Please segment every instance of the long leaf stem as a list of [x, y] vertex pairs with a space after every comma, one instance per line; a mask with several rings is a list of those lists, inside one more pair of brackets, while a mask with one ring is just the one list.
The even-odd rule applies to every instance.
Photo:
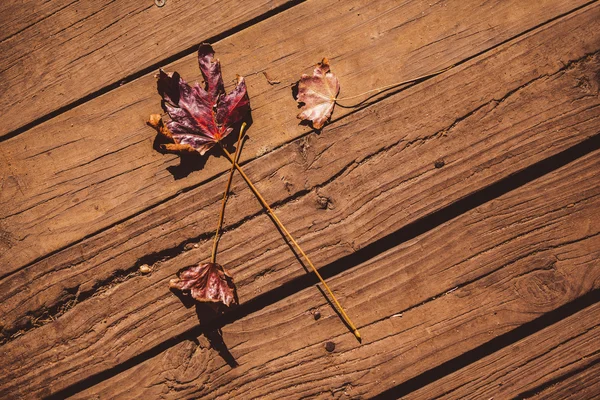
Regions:
[[407, 80], [384, 86], [379, 88], [373, 89], [351, 96], [333, 99], [337, 102], [343, 101], [360, 97], [370, 93], [378, 93], [383, 92], [396, 87], [424, 79], [433, 77], [449, 70], [455, 66], [453, 65], [445, 68], [429, 74], [424, 75], [414, 78]]
[[[222, 227], [224, 219], [224, 215], [227, 201], [232, 182], [233, 175], [235, 170], [234, 165], [233, 163], [230, 169], [225, 191], [224, 191], [218, 223], [216, 230], [211, 256], [211, 263], [216, 263], [217, 250], [218, 244], [220, 237], [220, 231]], [[246, 125], [245, 121], [241, 127], [237, 142], [236, 149], [234, 156], [237, 165], [240, 156], [241, 142], [245, 132]]]
[[228, 151], [221, 145], [224, 154], [241, 175], [262, 205], [269, 213], [277, 225], [307, 262], [324, 287], [335, 304], [338, 310], [358, 340], [361, 341], [361, 336], [357, 329], [350, 319], [341, 305], [312, 262], [290, 233], [285, 227], [251, 181]]

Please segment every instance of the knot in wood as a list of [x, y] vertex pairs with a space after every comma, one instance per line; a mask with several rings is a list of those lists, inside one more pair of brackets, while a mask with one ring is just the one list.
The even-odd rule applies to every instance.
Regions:
[[331, 341], [329, 341], [325, 343], [325, 347], [326, 351], [331, 352], [333, 352], [335, 349], [335, 343]]
[[331, 208], [331, 201], [328, 197], [322, 196], [318, 196], [316, 200], [317, 204], [317, 207], [320, 209], [326, 209]]

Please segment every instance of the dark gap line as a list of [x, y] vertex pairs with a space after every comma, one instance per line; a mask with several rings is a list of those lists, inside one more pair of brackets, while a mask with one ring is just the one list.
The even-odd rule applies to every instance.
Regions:
[[579, 374], [593, 367], [599, 363], [600, 359], [597, 359], [592, 362], [574, 370], [560, 376], [536, 387], [530, 390], [523, 392], [516, 396], [515, 395], [515, 399], [525, 399], [533, 396], [544, 391], [544, 390], [561, 382], [569, 378]]
[[[322, 276], [327, 279], [359, 265], [393, 248], [433, 229], [469, 211], [516, 189], [600, 149], [600, 133], [589, 138], [555, 155], [535, 163], [484, 188], [397, 230], [351, 254], [341, 258], [319, 269]], [[226, 314], [208, 321], [201, 326], [196, 326], [145, 351], [120, 364], [86, 378], [51, 395], [48, 399], [58, 399], [71, 396], [119, 374], [159, 354], [185, 340], [194, 340], [199, 336], [223, 327], [319, 283], [314, 274], [308, 274], [294, 279], [235, 308]], [[390, 390], [390, 394], [409, 392], [424, 386], [451, 372], [471, 363], [478, 359], [490, 349], [488, 355], [508, 343], [514, 342], [539, 325], [550, 324], [542, 321], [555, 321], [573, 313], [572, 308], [579, 310], [585, 306], [570, 306], [566, 308], [562, 307], [493, 340], [453, 360], [449, 361]], [[570, 304], [592, 304], [596, 302], [600, 291], [595, 290], [592, 296], [593, 302], [589, 303], [590, 294]]]
[[0, 280], [3, 280], [35, 264], [51, 257], [65, 250], [113, 228], [151, 210], [164, 203], [174, 199], [180, 195], [195, 189], [200, 186], [207, 184], [219, 178], [227, 173], [229, 171], [224, 171], [218, 173], [190, 187], [182, 189], [171, 195], [164, 198], [160, 203], [152, 204], [122, 219], [110, 224], [105, 227], [86, 235], [79, 239], [69, 243], [57, 249], [47, 253], [25, 264], [18, 268], [3, 275], [0, 275]]
[[0, 44], [5, 42], [36, 25], [53, 16], [61, 11], [66, 8], [78, 2], [80, 0], [75, 0], [55, 10], [51, 13], [45, 16], [40, 18], [39, 20], [35, 21], [28, 25], [11, 34], [3, 39], [0, 40]]
[[[85, 236], [37, 258], [10, 272], [0, 276], [0, 281], [41, 261], [97, 235], [153, 209], [154, 208], [175, 198], [181, 194], [186, 193], [210, 182], [217, 179], [225, 173], [225, 171], [206, 179], [201, 182], [179, 190], [178, 192], [163, 199], [157, 203], [149, 205], [143, 209], [119, 220]], [[422, 78], [409, 84], [403, 85], [399, 88], [394, 87], [375, 94], [360, 102], [354, 110], [339, 118], [331, 120], [331, 124], [340, 121], [362, 110], [422, 83], [435, 78], [443, 74], [443, 73]], [[556, 20], [579, 10], [599, 1], [600, 0], [593, 0], [585, 4], [529, 29], [500, 43], [455, 63], [449, 71], [502, 45]], [[275, 151], [296, 141], [316, 132], [314, 129], [289, 140], [272, 149], [271, 152]], [[240, 164], [243, 166], [261, 157], [254, 157]], [[374, 97], [378, 97], [370, 102], [365, 102]], [[307, 0], [299, 0], [298, 4]], [[155, 64], [157, 69], [160, 64]], [[4, 140], [0, 137], [0, 143]], [[194, 46], [192, 52], [196, 51]]]
[[13, 138], [24, 132], [33, 128], [68, 111], [92, 100], [117, 88], [125, 84], [133, 81], [179, 59], [187, 56], [197, 51], [199, 44], [204, 42], [213, 43], [217, 42], [234, 35], [256, 24], [264, 21], [278, 14], [306, 1], [307, 0], [292, 0], [286, 3], [211, 37], [203, 39], [198, 43], [163, 59], [138, 71], [119, 79], [112, 83], [107, 85], [61, 107], [26, 124], [0, 137], [0, 143]]
[[[71, 109], [83, 104], [120, 86], [124, 82], [128, 83], [179, 59], [195, 52], [198, 46], [196, 44], [165, 59], [89, 94], [29, 123], [6, 134], [0, 138], [0, 143], [16, 136]], [[307, 0], [293, 0], [270, 11], [212, 37], [201, 41], [212, 43], [222, 40], [239, 32], [244, 29], [278, 14], [306, 1]], [[592, 0], [584, 4], [525, 30], [516, 35], [506, 39], [503, 41], [455, 63], [450, 70], [499, 47], [511, 41], [519, 38], [537, 29], [578, 11], [586, 7], [599, 1], [600, 0]], [[441, 74], [417, 80], [413, 84], [409, 84], [382, 97], [374, 101], [357, 108], [354, 112], [347, 114], [349, 115], [363, 109], [376, 102], [383, 100], [392, 95], [408, 89], [417, 84], [441, 75]], [[393, 86], [360, 102], [365, 102], [370, 98], [395, 89]]]
[[[455, 69], [460, 66], [486, 53], [488, 53], [512, 41], [516, 40], [529, 33], [564, 17], [574, 13], [592, 4], [598, 2], [598, 0], [593, 0], [582, 5], [523, 31], [516, 35], [506, 39], [490, 47], [463, 59], [453, 64], [445, 70], [443, 72], [417, 79], [413, 82], [391, 87], [374, 94], [359, 102], [354, 105], [348, 106], [344, 106], [336, 103], [336, 105], [342, 108], [353, 108], [354, 110], [340, 118], [331, 121], [335, 122], [364, 109], [372, 105], [411, 88], [416, 85], [435, 78]], [[373, 101], [368, 101], [373, 98]]]
[[450, 374], [468, 366], [496, 352], [571, 316], [600, 301], [600, 289], [596, 289], [579, 298], [522, 325], [483, 344], [433, 368], [423, 373], [381, 393], [373, 398], [378, 399], [395, 399], [405, 396], [430, 384]]

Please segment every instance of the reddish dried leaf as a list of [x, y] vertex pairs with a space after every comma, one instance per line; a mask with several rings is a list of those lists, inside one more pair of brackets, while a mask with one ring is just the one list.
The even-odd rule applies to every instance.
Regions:
[[157, 89], [163, 99], [162, 106], [172, 119], [165, 124], [172, 134], [170, 138], [175, 145], [163, 145], [162, 149], [180, 152], [185, 151], [198, 151], [202, 155], [232, 131], [235, 124], [239, 122], [249, 110], [249, 101], [243, 77], [238, 76], [236, 89], [225, 95], [219, 60], [214, 59], [214, 52], [211, 46], [203, 43], [198, 50], [198, 60], [205, 84], [204, 88], [197, 83], [191, 88], [180, 76], [177, 72], [167, 74], [161, 69], [158, 75]]
[[340, 87], [337, 77], [330, 71], [330, 67], [326, 57], [315, 68], [312, 76], [303, 74], [298, 83], [298, 88], [297, 101], [304, 104], [301, 109], [301, 113], [297, 117], [303, 120], [308, 120], [312, 122], [312, 126], [316, 129], [321, 129], [331, 116]]
[[198, 301], [202, 302], [221, 303], [227, 306], [232, 304], [237, 304], [236, 288], [232, 277], [221, 265], [214, 263], [206, 263], [186, 268], [179, 273], [179, 278], [170, 280], [169, 287], [190, 293], [192, 297]]

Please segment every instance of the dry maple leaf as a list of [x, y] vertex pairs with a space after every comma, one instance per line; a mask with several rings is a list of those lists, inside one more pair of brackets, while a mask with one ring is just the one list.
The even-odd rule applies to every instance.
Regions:
[[214, 58], [214, 51], [210, 45], [204, 43], [199, 47], [198, 54], [199, 66], [205, 82], [204, 89], [197, 83], [191, 87], [183, 80], [177, 72], [166, 74], [161, 68], [159, 72], [157, 85], [159, 93], [163, 99], [162, 106], [172, 119], [166, 123], [170, 135], [160, 130], [172, 143], [160, 146], [164, 150], [183, 152], [197, 151], [202, 155], [230, 133], [236, 123], [240, 122], [249, 109], [249, 100], [243, 76], [237, 76], [237, 85], [229, 94], [225, 94], [224, 86], [221, 74], [220, 62]]
[[200, 302], [221, 303], [227, 306], [238, 303], [235, 286], [232, 277], [220, 264], [214, 263], [205, 263], [186, 268], [179, 273], [179, 278], [170, 280], [169, 284], [170, 288], [178, 289], [185, 292], [189, 292], [193, 298]]
[[332, 113], [340, 87], [337, 77], [330, 71], [330, 67], [326, 57], [315, 68], [312, 76], [303, 74], [298, 83], [297, 101], [304, 104], [300, 112], [297, 117], [303, 120], [310, 120], [315, 129], [321, 129], [330, 117]]

